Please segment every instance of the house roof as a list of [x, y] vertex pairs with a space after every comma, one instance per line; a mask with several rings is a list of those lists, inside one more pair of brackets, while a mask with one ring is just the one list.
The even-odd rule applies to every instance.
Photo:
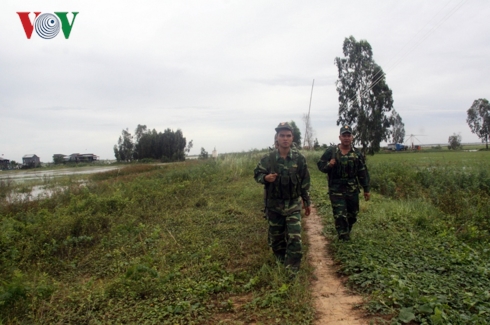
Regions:
[[24, 158], [28, 158], [39, 157], [37, 155], [33, 154], [27, 154], [22, 157]]

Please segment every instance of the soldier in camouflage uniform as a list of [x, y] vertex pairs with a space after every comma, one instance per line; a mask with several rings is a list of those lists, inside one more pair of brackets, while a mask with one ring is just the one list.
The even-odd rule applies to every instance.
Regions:
[[276, 129], [277, 149], [264, 156], [254, 170], [254, 177], [257, 182], [266, 186], [267, 195], [266, 202], [266, 214], [269, 225], [269, 245], [277, 259], [281, 262], [290, 270], [295, 273], [299, 270], [302, 254], [301, 225], [301, 212], [302, 204], [305, 209], [305, 216], [309, 215], [311, 210], [309, 194], [310, 178], [305, 157], [296, 149], [292, 148], [293, 136], [293, 128], [286, 122], [282, 122]]
[[367, 202], [370, 198], [369, 175], [364, 158], [361, 152], [352, 146], [353, 137], [351, 127], [347, 125], [340, 128], [340, 138], [341, 144], [329, 147], [322, 156], [317, 165], [320, 171], [328, 174], [329, 195], [332, 206], [336, 229], [340, 240], [350, 240], [350, 233], [354, 224], [357, 220], [357, 216], [359, 211], [359, 199], [360, 187], [362, 187], [364, 192], [364, 197]]

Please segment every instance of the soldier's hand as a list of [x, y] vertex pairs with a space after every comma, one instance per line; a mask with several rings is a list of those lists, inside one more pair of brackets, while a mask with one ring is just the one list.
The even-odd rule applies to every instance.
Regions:
[[329, 161], [329, 165], [331, 166], [334, 166], [336, 162], [335, 158], [333, 158]]
[[278, 174], [276, 173], [272, 174], [269, 174], [264, 177], [264, 180], [268, 181], [266, 182], [271, 182], [271, 183], [275, 181], [277, 177]]
[[364, 192], [364, 197], [366, 201], [369, 201], [370, 199], [370, 193], [368, 192]]
[[305, 207], [305, 216], [309, 216], [311, 212], [311, 207]]

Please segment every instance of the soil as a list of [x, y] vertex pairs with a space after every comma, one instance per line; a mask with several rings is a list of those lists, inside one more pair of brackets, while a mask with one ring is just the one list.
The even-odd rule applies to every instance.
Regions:
[[318, 325], [328, 324], [329, 325], [358, 325], [370, 323], [363, 316], [362, 311], [355, 308], [363, 302], [362, 297], [353, 294], [349, 292], [336, 272], [337, 268], [333, 260], [328, 254], [326, 247], [328, 243], [327, 238], [322, 234], [323, 226], [320, 216], [317, 214], [316, 209], [312, 208], [311, 213], [305, 220], [305, 230], [308, 237], [309, 247], [307, 257], [310, 263], [314, 268], [314, 275], [311, 286], [312, 293], [316, 310], [316, 316], [313, 324]]

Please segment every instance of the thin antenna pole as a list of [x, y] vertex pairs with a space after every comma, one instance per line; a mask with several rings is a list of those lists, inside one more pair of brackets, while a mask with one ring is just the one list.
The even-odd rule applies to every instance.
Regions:
[[[306, 123], [305, 122], [306, 126], [305, 135], [303, 146], [304, 148], [307, 140], [309, 135], [308, 135], [310, 120], [310, 114], [311, 108], [312, 98], [314, 83], [315, 80], [313, 78], [312, 86], [311, 90], [309, 108]], [[309, 148], [310, 150], [312, 149], [310, 148]]]

